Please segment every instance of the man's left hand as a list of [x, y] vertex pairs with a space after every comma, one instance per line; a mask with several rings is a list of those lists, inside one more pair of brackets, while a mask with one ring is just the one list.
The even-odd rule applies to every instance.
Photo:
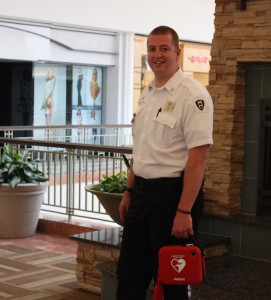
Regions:
[[190, 236], [194, 235], [192, 224], [192, 219], [190, 214], [188, 214], [176, 213], [176, 215], [174, 219], [172, 230], [172, 235], [176, 237], [177, 238], [187, 238]]

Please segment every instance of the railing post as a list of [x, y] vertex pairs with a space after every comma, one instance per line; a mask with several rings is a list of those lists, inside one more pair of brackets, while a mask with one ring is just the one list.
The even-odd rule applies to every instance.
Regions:
[[74, 213], [74, 171], [75, 163], [74, 165], [75, 154], [75, 150], [73, 149], [67, 149], [67, 205], [66, 212], [68, 216], [68, 220], [70, 221]]
[[114, 133], [115, 137], [115, 145], [113, 146], [119, 146], [119, 130], [117, 127], [115, 130], [115, 135]]

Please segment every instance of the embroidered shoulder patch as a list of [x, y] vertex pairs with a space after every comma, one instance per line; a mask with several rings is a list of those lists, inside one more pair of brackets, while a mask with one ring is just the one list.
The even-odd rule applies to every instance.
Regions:
[[204, 100], [199, 99], [201, 100], [196, 100], [195, 103], [198, 109], [202, 111], [203, 111], [204, 107]]

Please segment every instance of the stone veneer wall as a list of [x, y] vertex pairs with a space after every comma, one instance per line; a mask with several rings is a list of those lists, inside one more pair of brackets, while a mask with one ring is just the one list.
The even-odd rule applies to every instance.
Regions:
[[271, 0], [246, 0], [246, 10], [241, 11], [236, 9], [236, 0], [215, 0], [216, 4], [215, 19], [215, 30], [211, 50], [211, 57], [208, 89], [214, 101], [214, 145], [211, 151], [209, 161], [205, 182], [205, 213], [218, 216], [229, 216], [240, 212], [241, 208], [241, 188], [243, 175], [244, 133], [245, 83], [245, 73], [244, 69], [245, 63], [252, 62], [271, 62]]
[[119, 256], [120, 249], [118, 247], [110, 246], [94, 243], [87, 243], [79, 241], [78, 240], [77, 261], [76, 270], [77, 282], [80, 287], [97, 293], [101, 293], [101, 280], [102, 278], [101, 271], [98, 266], [100, 264], [107, 261], [117, 261]]

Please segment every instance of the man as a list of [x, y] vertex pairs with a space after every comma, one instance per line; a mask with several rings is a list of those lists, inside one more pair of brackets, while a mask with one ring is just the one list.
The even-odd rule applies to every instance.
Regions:
[[[120, 206], [120, 216], [124, 223], [123, 237], [117, 272], [118, 283], [117, 294], [117, 300], [142, 300], [146, 298], [146, 291], [152, 278], [157, 279], [158, 261], [158, 250], [165, 245], [185, 243], [190, 236], [196, 235], [199, 219], [203, 209], [203, 198], [202, 185], [210, 147], [212, 143], [213, 107], [210, 95], [202, 85], [190, 77], [185, 77], [179, 66], [180, 54], [178, 34], [172, 29], [165, 26], [159, 26], [150, 33], [147, 40], [148, 62], [154, 73], [154, 80], [142, 92], [138, 108], [133, 117], [133, 135], [134, 141], [132, 162], [126, 187]], [[164, 286], [164, 300], [175, 300], [188, 299], [187, 286]]]

